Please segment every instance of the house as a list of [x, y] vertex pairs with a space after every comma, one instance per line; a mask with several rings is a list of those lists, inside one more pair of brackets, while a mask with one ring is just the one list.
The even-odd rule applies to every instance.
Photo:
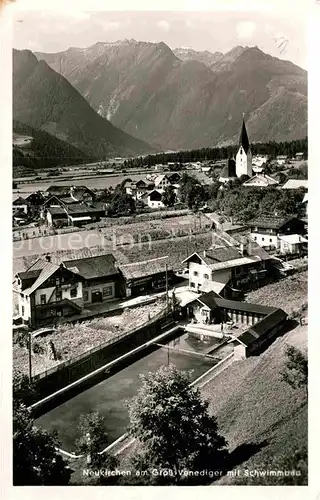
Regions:
[[306, 233], [305, 226], [305, 222], [293, 216], [284, 217], [270, 216], [256, 218], [247, 224], [250, 229], [250, 236], [252, 240], [262, 247], [265, 247], [271, 249], [277, 249], [280, 247], [279, 236], [298, 234], [302, 235]]
[[308, 180], [298, 179], [289, 179], [282, 187], [282, 189], [296, 189], [303, 188], [308, 189]]
[[298, 160], [303, 160], [305, 155], [304, 154], [303, 152], [298, 152], [297, 154], [296, 152], [295, 159]]
[[179, 184], [179, 183], [181, 180], [181, 176], [178, 172], [174, 172], [171, 174], [167, 174], [167, 178], [168, 178], [170, 183], [173, 184]]
[[49, 226], [54, 226], [59, 224], [68, 225], [80, 226], [87, 223], [99, 221], [101, 217], [106, 217], [106, 205], [100, 202], [88, 203], [73, 203], [67, 204], [54, 195], [45, 203], [42, 216], [46, 218]]
[[83, 279], [82, 285], [83, 301], [84, 306], [99, 302], [104, 302], [120, 298], [124, 295], [125, 289], [124, 280], [121, 273], [117, 267], [115, 257], [111, 254], [105, 254], [100, 256], [71, 260], [63, 262], [64, 267]]
[[237, 177], [241, 177], [242, 175], [246, 175], [251, 178], [252, 174], [252, 155], [250, 146], [248, 136], [244, 119], [243, 120], [242, 125], [239, 142], [239, 148], [236, 157], [236, 173]]
[[16, 193], [17, 194], [13, 194], [12, 209], [12, 213], [14, 214], [17, 212], [23, 212], [26, 214], [28, 213], [29, 209], [29, 203], [23, 198], [18, 194]]
[[[287, 315], [282, 309], [274, 307], [269, 307], [257, 304], [230, 300], [220, 297], [212, 291], [201, 295], [187, 304], [186, 309], [187, 316], [200, 326], [192, 328], [193, 334], [203, 336], [218, 336], [216, 332], [220, 330], [220, 334], [223, 338], [224, 328], [224, 324], [228, 323], [234, 325], [229, 334], [225, 334], [225, 338], [229, 338], [229, 342], [233, 344], [235, 358], [244, 358], [260, 353], [273, 341], [277, 334], [283, 330], [287, 319]], [[214, 325], [220, 324], [222, 328], [217, 330]], [[203, 324], [208, 325], [204, 330]]]
[[259, 187], [263, 188], [271, 186], [274, 186], [279, 184], [277, 180], [266, 174], [256, 174], [245, 182], [243, 184], [244, 187]]
[[154, 185], [156, 190], [163, 190], [170, 185], [171, 185], [171, 182], [169, 176], [166, 174], [161, 174], [154, 179]]
[[51, 196], [56, 196], [60, 198], [66, 198], [66, 199], [70, 198], [74, 202], [78, 202], [87, 201], [92, 202], [95, 200], [95, 196], [94, 192], [87, 187], [83, 185], [78, 186], [66, 185], [50, 185], [45, 191]]
[[56, 322], [59, 318], [73, 315], [81, 312], [83, 305], [82, 286], [83, 278], [64, 267], [63, 264], [59, 265], [52, 264], [49, 257], [46, 259], [39, 259], [24, 272], [20, 272], [16, 276], [19, 295], [19, 312], [23, 322], [33, 328], [46, 324]]
[[289, 235], [285, 235], [279, 236], [279, 249], [282, 254], [307, 254], [308, 240], [302, 236], [297, 234], [291, 234]]
[[140, 295], [144, 293], [165, 290], [166, 286], [166, 278], [169, 286], [174, 283], [175, 279], [173, 268], [168, 261], [168, 256], [152, 259], [140, 262], [132, 263], [119, 266], [126, 283], [126, 297]]
[[236, 170], [236, 164], [234, 159], [230, 158], [227, 161], [227, 162], [222, 170], [219, 178], [219, 182], [224, 184], [234, 180], [237, 179]]
[[141, 179], [135, 182], [129, 179], [125, 182], [124, 186], [126, 193], [133, 197], [136, 201], [142, 198], [146, 193], [154, 188], [154, 182], [148, 179], [145, 181]]
[[287, 155], [278, 155], [276, 159], [279, 166], [280, 165], [284, 165], [286, 163], [288, 158]]
[[150, 192], [145, 194], [142, 198], [146, 200], [148, 206], [155, 209], [162, 208], [165, 206], [162, 200], [162, 193], [158, 190], [155, 189]]
[[266, 251], [257, 245], [249, 241], [245, 244], [243, 243], [238, 247], [235, 246], [210, 248], [201, 252], [195, 252], [182, 262], [189, 270], [189, 288], [199, 293], [213, 291], [218, 294], [226, 296], [238, 296], [241, 292], [257, 288], [269, 282], [272, 269], [271, 264], [271, 258]]

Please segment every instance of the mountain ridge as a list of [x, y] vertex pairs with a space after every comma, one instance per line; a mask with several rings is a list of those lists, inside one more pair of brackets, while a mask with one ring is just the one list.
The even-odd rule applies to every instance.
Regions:
[[13, 51], [13, 118], [34, 128], [45, 131], [70, 144], [82, 150], [89, 156], [95, 156], [102, 157], [113, 154], [141, 154], [155, 150], [146, 143], [130, 135], [119, 129], [97, 113], [88, 102], [72, 85], [64, 76], [56, 72], [43, 60], [39, 61], [31, 51]]
[[[307, 133], [307, 72], [289, 61], [285, 61], [266, 54], [257, 47], [237, 46], [224, 54], [197, 51], [184, 49], [184, 61], [177, 56], [180, 49], [171, 50], [165, 43], [140, 42], [133, 39], [114, 42], [98, 42], [90, 47], [53, 54], [35, 53], [39, 59], [43, 58], [51, 67], [66, 77], [100, 115], [106, 117], [117, 127], [161, 149], [184, 149], [219, 146], [237, 141], [243, 112], [245, 115], [251, 141], [289, 140], [305, 137]], [[212, 53], [211, 63], [205, 64], [204, 54], [208, 57]]]

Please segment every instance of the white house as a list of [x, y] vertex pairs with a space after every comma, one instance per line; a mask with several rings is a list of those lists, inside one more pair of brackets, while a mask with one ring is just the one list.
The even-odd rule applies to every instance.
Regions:
[[281, 253], [288, 254], [298, 254], [307, 249], [308, 241], [307, 239], [300, 235], [296, 234], [290, 234], [292, 235], [287, 235], [279, 236], [279, 248], [281, 252]]
[[158, 190], [155, 189], [146, 195], [143, 196], [145, 196], [147, 201], [147, 205], [151, 208], [155, 209], [162, 208], [165, 206], [163, 202], [162, 201], [162, 193]]
[[261, 187], [261, 188], [278, 185], [279, 184], [277, 180], [266, 174], [256, 174], [245, 182], [243, 184], [244, 187]]
[[28, 212], [28, 204], [26, 200], [19, 195], [18, 194], [14, 194], [13, 196], [12, 207], [12, 212], [13, 214], [17, 212], [24, 212], [26, 215]]

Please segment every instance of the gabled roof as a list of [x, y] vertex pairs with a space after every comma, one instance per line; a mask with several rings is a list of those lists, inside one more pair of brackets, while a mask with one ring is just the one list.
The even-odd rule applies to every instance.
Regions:
[[64, 266], [71, 271], [82, 276], [82, 277], [86, 279], [90, 279], [114, 275], [119, 272], [115, 265], [116, 260], [112, 253], [98, 256], [80, 259], [76, 259], [63, 262]]
[[241, 131], [239, 141], [239, 146], [242, 146], [246, 154], [248, 151], [250, 146], [247, 132], [244, 119], [243, 119]]
[[151, 276], [160, 273], [165, 272], [166, 268], [166, 264], [168, 264], [168, 271], [172, 271], [173, 267], [168, 263], [168, 256], [163, 256], [165, 257], [161, 257], [140, 262], [132, 263], [119, 266], [122, 273], [126, 279], [132, 279]]
[[216, 299], [216, 303], [219, 307], [232, 309], [240, 311], [267, 315], [277, 310], [276, 307], [265, 306], [260, 304], [256, 304], [240, 301], [234, 301], [219, 297]]
[[157, 200], [161, 200], [162, 196], [161, 192], [155, 189], [150, 192], [146, 194], [146, 196]]
[[288, 315], [283, 310], [279, 308], [275, 308], [275, 310], [271, 312], [266, 316], [254, 325], [248, 330], [243, 333], [238, 337], [244, 344], [248, 346], [267, 333], [274, 328], [277, 324], [286, 319]]
[[28, 202], [17, 193], [14, 193], [12, 197], [12, 204], [15, 205], [28, 205]]
[[52, 262], [46, 262], [38, 277], [35, 281], [30, 287], [22, 292], [26, 295], [30, 295], [36, 290], [49, 278], [59, 269], [59, 266], [51, 263]]
[[37, 259], [27, 270], [27, 271], [36, 270], [40, 269], [40, 270], [44, 268], [47, 262], [47, 260], [41, 259]]
[[258, 217], [247, 223], [248, 227], [253, 227], [253, 226], [271, 229], [279, 229], [289, 222], [296, 219], [296, 217], [292, 216], [283, 217], [273, 216], [274, 217], [270, 216], [271, 217], [265, 216], [267, 217]]
[[244, 181], [243, 186], [248, 186], [253, 185], [256, 183], [263, 186], [267, 187], [267, 186], [279, 184], [277, 180], [266, 174], [262, 175], [260, 174], [256, 174], [245, 182]]
[[227, 162], [220, 175], [220, 178], [225, 179], [232, 179], [237, 177], [236, 174], [236, 167], [234, 159], [230, 158], [227, 161]]
[[282, 186], [282, 189], [298, 189], [304, 187], [302, 188], [308, 189], [308, 180], [290, 179]]
[[203, 294], [199, 297], [195, 300], [197, 300], [203, 304], [208, 307], [212, 310], [216, 308], [217, 306], [217, 304], [216, 299], [219, 298], [219, 295], [213, 291], [210, 291], [210, 292]]
[[17, 273], [17, 276], [22, 280], [36, 278], [40, 275], [41, 271], [41, 269], [33, 269], [35, 270], [26, 271]]

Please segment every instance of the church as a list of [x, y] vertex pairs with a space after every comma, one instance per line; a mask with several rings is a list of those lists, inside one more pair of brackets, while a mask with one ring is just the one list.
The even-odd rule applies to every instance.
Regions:
[[220, 175], [219, 182], [224, 183], [229, 182], [241, 177], [243, 175], [247, 175], [248, 177], [252, 177], [252, 154], [249, 141], [245, 123], [244, 118], [243, 119], [239, 142], [239, 147], [238, 151], [236, 155], [236, 159], [230, 158], [228, 159], [226, 164]]
[[238, 178], [243, 175], [247, 175], [248, 177], [252, 177], [252, 155], [251, 151], [247, 132], [245, 124], [244, 117], [243, 120], [242, 126], [239, 143], [239, 148], [236, 157], [236, 174]]

